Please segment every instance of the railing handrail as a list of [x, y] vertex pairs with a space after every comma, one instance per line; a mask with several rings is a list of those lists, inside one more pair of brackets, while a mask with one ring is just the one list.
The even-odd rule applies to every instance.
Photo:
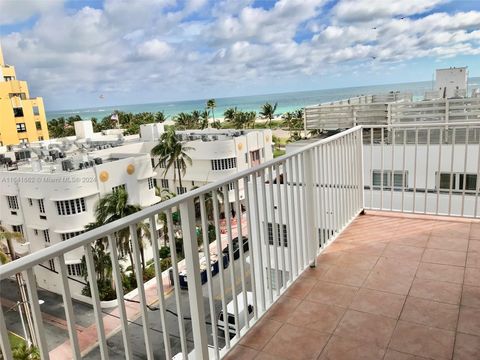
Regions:
[[53, 245], [46, 248], [27, 255], [21, 258], [21, 262], [17, 261], [13, 261], [0, 266], [0, 281], [5, 279], [19, 272], [24, 271], [36, 265], [91, 243], [93, 239], [101, 239], [124, 228], [149, 218], [149, 217], [193, 199], [201, 195], [215, 190], [226, 184], [246, 177], [250, 175], [283, 162], [313, 148], [323, 144], [329, 143], [337, 139], [361, 129], [361, 126], [356, 126], [336, 134], [327, 138], [321, 139], [292, 152], [268, 161], [264, 163], [218, 180], [176, 197], [153, 205], [120, 219], [83, 233], [77, 236]]
[[441, 128], [450, 127], [463, 127], [480, 126], [480, 121], [458, 122], [452, 121], [454, 122], [443, 122], [439, 123], [439, 122], [434, 123], [422, 122], [400, 123], [383, 124], [367, 125], [364, 124], [360, 127], [369, 129], [374, 128], [408, 128], [423, 127], [421, 128], [430, 127], [443, 127]]

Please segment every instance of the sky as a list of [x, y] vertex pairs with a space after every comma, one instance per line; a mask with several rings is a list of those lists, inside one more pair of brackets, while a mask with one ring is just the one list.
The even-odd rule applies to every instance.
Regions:
[[211, 98], [430, 80], [436, 68], [468, 65], [471, 77], [480, 76], [480, 0], [457, 1], [453, 0], [224, 0], [219, 1], [199, 0], [0, 0], [0, 40], [6, 62], [15, 66], [18, 79], [28, 80], [32, 96], [43, 96], [47, 110]]

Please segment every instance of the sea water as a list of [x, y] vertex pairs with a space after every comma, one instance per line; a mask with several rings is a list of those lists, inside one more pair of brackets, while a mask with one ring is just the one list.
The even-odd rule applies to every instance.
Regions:
[[[225, 110], [232, 107], [245, 111], [260, 111], [262, 105], [268, 102], [273, 104], [278, 103], [276, 114], [280, 115], [286, 112], [312, 105], [339, 100], [361, 95], [369, 95], [387, 93], [391, 91], [411, 92], [415, 99], [420, 99], [426, 91], [432, 89], [432, 81], [406, 83], [329, 89], [270, 94], [220, 98], [216, 98], [216, 104], [215, 113], [216, 117], [222, 117]], [[95, 117], [99, 120], [111, 114], [116, 110], [133, 113], [162, 111], [170, 118], [181, 112], [190, 112], [194, 110], [204, 111], [206, 99], [170, 102], [163, 102], [143, 104], [121, 105], [99, 107], [67, 110], [47, 111], [47, 119], [79, 115], [84, 119]], [[480, 78], [469, 78], [469, 95], [473, 88], [480, 87]]]

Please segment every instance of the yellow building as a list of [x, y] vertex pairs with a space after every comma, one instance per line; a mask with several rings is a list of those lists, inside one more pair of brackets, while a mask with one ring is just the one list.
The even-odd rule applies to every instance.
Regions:
[[48, 129], [46, 119], [43, 101], [40, 97], [34, 98], [30, 98], [27, 82], [18, 80], [17, 81], [14, 67], [5, 64], [2, 51], [0, 46], [0, 146], [9, 145], [15, 145], [23, 142], [23, 143], [49, 139]]

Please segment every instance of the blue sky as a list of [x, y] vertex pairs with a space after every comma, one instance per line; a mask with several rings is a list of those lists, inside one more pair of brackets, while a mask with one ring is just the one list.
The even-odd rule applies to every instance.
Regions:
[[7, 63], [15, 65], [18, 77], [29, 81], [31, 93], [44, 98], [48, 110], [207, 98], [429, 80], [436, 68], [454, 66], [469, 66], [471, 77], [480, 76], [480, 1], [416, 0], [215, 0], [71, 0], [0, 0], [0, 40]]

